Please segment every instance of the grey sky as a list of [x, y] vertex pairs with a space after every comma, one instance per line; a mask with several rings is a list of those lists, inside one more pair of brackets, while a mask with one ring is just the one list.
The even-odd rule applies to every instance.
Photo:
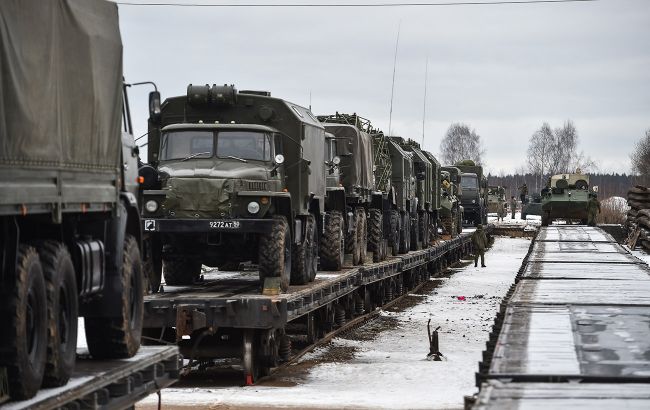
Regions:
[[[307, 106], [311, 90], [313, 113], [356, 112], [370, 119], [375, 125], [387, 132], [394, 47], [398, 25], [401, 21], [392, 128], [394, 134], [421, 141], [425, 61], [429, 57], [429, 72], [425, 138], [424, 147], [437, 155], [440, 140], [451, 123], [461, 121], [470, 124], [484, 139], [487, 166], [493, 173], [510, 172], [524, 165], [529, 136], [546, 121], [556, 128], [569, 118], [575, 122], [581, 139], [581, 149], [598, 162], [602, 171], [629, 172], [629, 155], [634, 144], [650, 126], [650, 0], [603, 0], [591, 3], [439, 7], [368, 8], [208, 8], [119, 6], [123, 42], [126, 81], [155, 80], [164, 97], [184, 94], [188, 83], [234, 83], [238, 88], [268, 90], [279, 97]], [[146, 133], [146, 88], [130, 91], [136, 131]]]

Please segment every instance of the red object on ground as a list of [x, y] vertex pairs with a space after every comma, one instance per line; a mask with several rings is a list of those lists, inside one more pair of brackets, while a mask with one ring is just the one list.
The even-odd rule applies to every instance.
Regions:
[[456, 298], [460, 301], [464, 301], [466, 300], [465, 296], [459, 296]]
[[249, 386], [253, 385], [252, 375], [246, 375], [246, 385]]

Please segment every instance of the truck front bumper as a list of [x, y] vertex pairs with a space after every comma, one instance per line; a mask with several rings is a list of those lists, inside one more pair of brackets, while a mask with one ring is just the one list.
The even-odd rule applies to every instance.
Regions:
[[275, 221], [271, 219], [170, 219], [142, 218], [142, 229], [146, 232], [173, 233], [198, 233], [221, 232], [246, 233], [271, 233]]

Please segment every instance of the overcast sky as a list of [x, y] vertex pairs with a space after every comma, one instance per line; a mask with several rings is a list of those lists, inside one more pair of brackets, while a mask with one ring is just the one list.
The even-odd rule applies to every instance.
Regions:
[[[441, 139], [452, 122], [466, 122], [482, 137], [486, 150], [485, 162], [492, 173], [512, 172], [524, 165], [529, 136], [545, 121], [558, 128], [567, 119], [573, 119], [579, 132], [581, 149], [598, 163], [602, 171], [629, 172], [629, 152], [650, 125], [650, 0], [603, 0], [596, 2], [487, 6], [359, 8], [232, 8], [119, 6], [126, 81], [147, 81], [155, 81], [164, 97], [185, 94], [187, 84], [235, 84], [238, 89], [270, 90], [273, 95], [308, 107], [311, 101], [313, 113], [355, 112], [370, 119], [374, 125], [388, 132], [392, 72], [397, 30], [401, 26], [394, 92], [392, 134], [422, 141], [425, 64], [428, 56], [429, 66], [424, 147], [437, 155]], [[148, 88], [133, 88], [130, 96], [137, 135], [146, 132]], [[279, 2], [259, 0], [255, 3], [311, 3], [307, 1], [283, 0]], [[369, 4], [380, 0], [358, 0]], [[317, 3], [338, 3], [324, 0]]]

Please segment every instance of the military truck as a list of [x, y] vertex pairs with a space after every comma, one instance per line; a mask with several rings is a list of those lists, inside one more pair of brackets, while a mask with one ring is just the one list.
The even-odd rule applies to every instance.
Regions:
[[75, 366], [79, 315], [85, 317], [85, 331], [89, 352], [94, 359], [131, 357], [139, 350], [141, 336], [144, 286], [140, 245], [140, 218], [136, 201], [138, 148], [134, 143], [127, 94], [122, 75], [122, 46], [119, 30], [117, 6], [112, 2], [53, 0], [0, 1], [0, 72], [2, 76], [0, 112], [0, 313], [3, 323], [0, 339], [0, 375], [6, 371], [11, 399], [33, 398], [41, 386], [52, 387], [66, 384]]
[[470, 225], [487, 224], [487, 199], [488, 195], [487, 186], [487, 178], [484, 176], [482, 167], [477, 165], [472, 160], [463, 160], [454, 165], [462, 171], [461, 181], [462, 187], [461, 204], [464, 209], [464, 222]]
[[394, 191], [396, 207], [395, 211], [399, 213], [399, 241], [397, 245], [397, 253], [407, 253], [416, 245], [412, 243], [411, 231], [418, 231], [418, 199], [416, 195], [416, 182], [415, 171], [413, 161], [413, 154], [404, 150], [401, 145], [404, 141], [401, 137], [389, 136], [389, 148], [392, 166], [391, 185]]
[[461, 180], [461, 171], [455, 167], [441, 167], [441, 204], [440, 217], [443, 234], [455, 237], [462, 232], [463, 208], [460, 204], [459, 198], [462, 193]]
[[547, 226], [552, 223], [554, 219], [564, 219], [569, 223], [577, 219], [581, 224], [586, 224], [588, 219], [587, 206], [589, 201], [590, 195], [596, 195], [589, 192], [589, 176], [584, 174], [579, 173], [573, 174], [572, 173], [553, 175], [550, 180], [550, 186], [542, 190], [541, 198], [542, 218], [542, 226]]
[[324, 125], [327, 132], [332, 134], [331, 142], [335, 148], [332, 152], [332, 158], [339, 158], [338, 170], [330, 169], [327, 173], [339, 175], [339, 183], [332, 187], [328, 186], [326, 210], [344, 213], [347, 217], [345, 223], [345, 243], [346, 253], [352, 254], [352, 262], [356, 265], [365, 262], [367, 249], [372, 252], [374, 263], [386, 258], [386, 239], [384, 235], [384, 211], [387, 195], [375, 187], [375, 171], [379, 168], [374, 165], [374, 141], [382, 132], [373, 128], [369, 121], [355, 114], [337, 114], [332, 115], [321, 115], [317, 117]]
[[526, 203], [527, 204], [522, 205], [521, 219], [526, 220], [528, 215], [533, 215], [542, 216], [542, 197], [540, 193], [535, 193], [530, 197], [533, 198]]
[[438, 197], [436, 186], [438, 186], [439, 179], [440, 165], [431, 154], [425, 153], [417, 142], [410, 140], [396, 139], [404, 150], [412, 154], [415, 179], [415, 189], [417, 216], [417, 229], [411, 230], [411, 250], [420, 250], [422, 246], [427, 247], [430, 243], [434, 230], [435, 222], [438, 217], [435, 201]]
[[147, 178], [151, 183], [144, 192], [144, 229], [148, 232], [154, 258], [163, 262], [155, 265], [154, 276], [159, 277], [161, 266], [168, 286], [191, 284], [200, 276], [202, 264], [230, 270], [246, 260], [258, 264], [260, 281], [264, 284], [266, 278], [277, 278], [268, 282], [268, 287], [287, 291], [289, 284], [304, 284], [315, 279], [320, 243], [329, 247], [334, 238], [324, 235], [326, 185], [325, 170], [325, 128], [308, 109], [275, 97], [264, 91], [237, 91], [233, 85], [190, 85], [186, 95], [168, 98], [162, 104], [160, 114], [149, 119], [149, 158], [157, 176]]

